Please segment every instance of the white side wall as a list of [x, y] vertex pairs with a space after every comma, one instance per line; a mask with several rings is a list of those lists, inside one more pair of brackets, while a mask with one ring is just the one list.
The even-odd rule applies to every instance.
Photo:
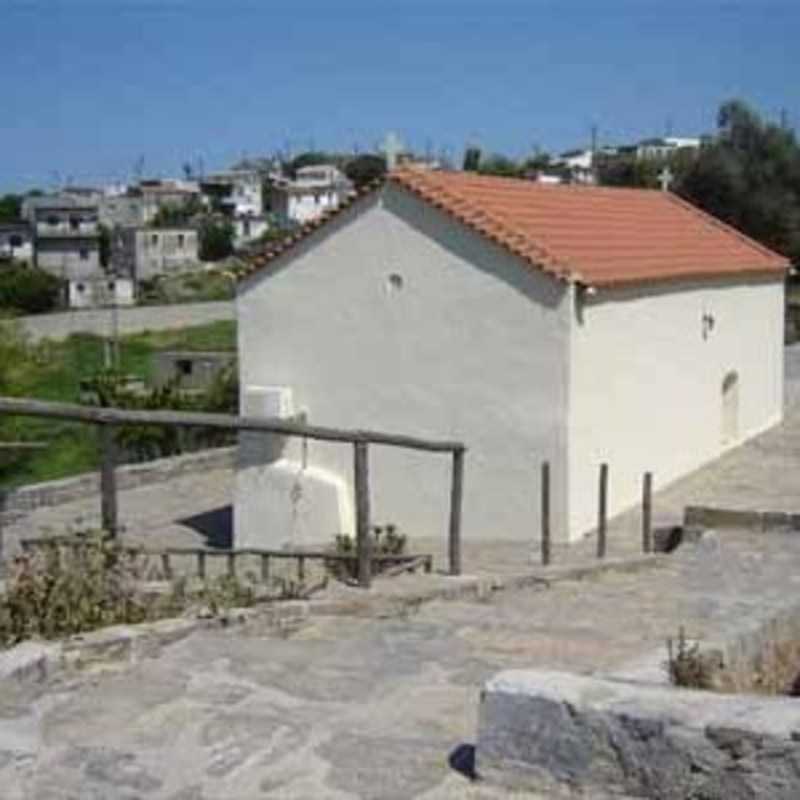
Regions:
[[779, 421], [782, 413], [784, 288], [782, 280], [746, 280], [686, 285], [665, 284], [661, 287], [598, 292], [594, 297], [577, 294], [572, 340], [569, 445], [570, 527], [573, 538], [596, 526], [598, 469], [601, 462], [609, 462], [609, 504], [611, 514], [639, 502], [642, 472], [653, 471], [656, 486], [662, 486], [722, 453], [722, 382], [728, 372], [738, 372], [740, 442]]
[[[539, 532], [538, 465], [543, 457], [552, 461], [554, 535], [565, 531], [567, 358], [571, 306], [569, 290], [551, 278], [522, 268], [511, 256], [395, 186], [386, 188], [363, 212], [348, 210], [324, 229], [296, 247], [290, 263], [274, 263], [245, 283], [238, 300], [239, 355], [243, 395], [249, 386], [290, 386], [296, 411], [306, 411], [310, 423], [351, 428], [368, 428], [420, 436], [463, 440], [468, 446], [465, 477], [464, 536], [534, 541]], [[395, 450], [375, 446], [369, 449], [373, 520], [377, 523], [394, 522], [410, 535], [446, 536], [448, 518], [450, 457]], [[307, 463], [352, 480], [352, 448], [347, 445], [308, 442]], [[253, 544], [252, 532], [242, 531], [243, 510], [263, 501], [264, 492], [251, 480], [242, 484], [237, 500], [237, 536]], [[262, 525], [256, 533], [264, 544], [281, 544], [283, 535]], [[295, 443], [283, 455], [301, 463], [300, 448]], [[335, 530], [319, 530], [320, 540], [328, 540]]]

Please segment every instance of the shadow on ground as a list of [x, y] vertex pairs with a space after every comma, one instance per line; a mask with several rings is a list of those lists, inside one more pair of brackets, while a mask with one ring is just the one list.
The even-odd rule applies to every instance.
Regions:
[[463, 743], [454, 748], [448, 756], [448, 762], [451, 768], [470, 780], [475, 780], [477, 777], [475, 770], [475, 746], [471, 744]]
[[204, 537], [206, 546], [219, 549], [228, 549], [232, 548], [233, 513], [231, 504], [178, 520], [180, 525], [190, 528]]

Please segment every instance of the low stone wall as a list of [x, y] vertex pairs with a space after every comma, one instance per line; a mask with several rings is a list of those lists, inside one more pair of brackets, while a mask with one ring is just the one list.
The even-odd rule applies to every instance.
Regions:
[[[207, 324], [218, 321], [235, 319], [235, 305], [230, 301], [196, 303], [154, 306], [137, 306], [117, 309], [117, 326], [120, 334], [125, 335], [151, 330], [167, 330]], [[30, 338], [34, 341], [45, 339], [64, 339], [75, 333], [84, 333], [106, 336], [110, 334], [113, 326], [112, 310], [108, 309], [87, 309], [19, 317], [19, 321]]]
[[[55, 506], [99, 494], [99, 471], [58, 480], [24, 486], [9, 492], [0, 493], [0, 524], [9, 524], [22, 518], [38, 508]], [[140, 463], [121, 466], [117, 470], [117, 484], [119, 491], [161, 482], [178, 476], [205, 472], [215, 469], [234, 468], [236, 459], [236, 447], [225, 447], [212, 449]]]
[[485, 686], [480, 705], [476, 768], [480, 778], [517, 790], [532, 789], [548, 797], [594, 797], [626, 796], [672, 800], [701, 796], [705, 800], [794, 800], [800, 796], [800, 704], [796, 700], [748, 695], [725, 695], [543, 671], [510, 671], [499, 674]]
[[687, 506], [684, 513], [684, 525], [705, 528], [726, 528], [730, 527], [760, 531], [773, 530], [777, 528], [784, 528], [794, 530], [800, 530], [800, 513], [796, 513], [768, 510], [741, 510], [700, 506]]

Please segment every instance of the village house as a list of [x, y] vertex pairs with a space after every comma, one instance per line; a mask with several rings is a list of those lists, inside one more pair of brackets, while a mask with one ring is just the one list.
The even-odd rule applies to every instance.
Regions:
[[263, 184], [261, 173], [256, 169], [234, 169], [227, 171], [214, 173], [203, 178], [201, 185], [202, 190], [206, 193], [216, 194], [219, 198], [220, 204], [228, 209], [232, 217], [259, 217], [264, 213], [263, 190]]
[[76, 197], [59, 195], [27, 198], [23, 207], [23, 213], [32, 226], [34, 235], [34, 258], [36, 266], [49, 272], [64, 280], [83, 280], [100, 272], [98, 211], [97, 204]]
[[180, 210], [185, 208], [192, 202], [201, 203], [201, 194], [199, 186], [196, 182], [173, 179], [150, 179], [141, 181], [129, 190], [129, 196], [140, 199], [140, 209], [142, 224], [149, 225], [162, 209]]
[[271, 210], [282, 225], [301, 224], [315, 220], [328, 211], [338, 208], [352, 189], [350, 182], [335, 166], [323, 164], [309, 166], [298, 169], [294, 180], [283, 178], [274, 180], [271, 190]]
[[30, 224], [22, 220], [17, 222], [0, 223], [0, 259], [5, 259], [32, 263], [33, 257], [33, 236]]
[[[665, 191], [552, 185], [463, 173], [402, 170], [253, 260], [237, 297], [242, 414], [304, 418], [314, 424], [378, 430], [462, 441], [468, 446], [463, 519], [465, 537], [534, 542], [539, 534], [539, 468], [544, 460], [551, 465], [553, 534], [560, 541], [576, 540], [596, 523], [598, 470], [603, 462], [610, 466], [609, 511], [612, 515], [638, 502], [643, 472], [650, 470], [661, 487], [780, 421], [782, 412], [785, 259]], [[243, 439], [235, 512], [237, 546], [306, 545], [353, 529], [351, 449], [317, 442], [269, 443], [255, 435]], [[447, 528], [448, 464], [434, 457], [373, 447], [370, 452], [372, 518], [395, 523], [412, 536], [443, 536]]]
[[157, 276], [172, 274], [197, 268], [199, 264], [199, 238], [197, 229], [192, 227], [131, 227], [116, 230], [112, 238], [112, 260], [118, 273], [131, 275], [136, 281], [146, 280]]
[[677, 137], [670, 136], [650, 138], [640, 141], [636, 146], [636, 156], [638, 160], [661, 159], [668, 158], [681, 151], [690, 152], [698, 150], [702, 144], [700, 138], [694, 137]]

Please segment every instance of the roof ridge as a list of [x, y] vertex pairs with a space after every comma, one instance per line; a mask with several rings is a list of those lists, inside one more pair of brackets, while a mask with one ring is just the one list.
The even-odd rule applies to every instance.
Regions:
[[751, 248], [766, 256], [782, 259], [787, 266], [791, 263], [787, 257], [756, 241], [732, 225], [714, 216], [680, 196], [670, 191], [663, 192], [670, 201], [687, 209], [705, 222], [732, 235]]

